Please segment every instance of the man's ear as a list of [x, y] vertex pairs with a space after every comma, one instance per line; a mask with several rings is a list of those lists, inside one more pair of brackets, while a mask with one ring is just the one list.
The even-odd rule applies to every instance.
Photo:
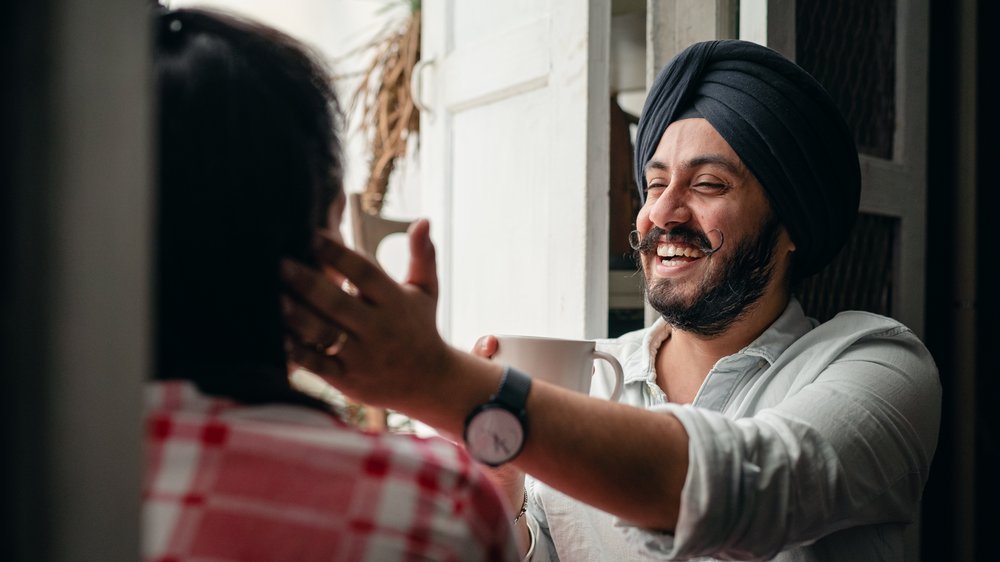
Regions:
[[775, 258], [780, 260], [783, 256], [787, 261], [788, 266], [785, 275], [785, 279], [793, 293], [798, 290], [799, 281], [795, 280], [796, 263], [795, 254], [797, 248], [783, 225], [779, 234], [778, 247], [781, 253]]

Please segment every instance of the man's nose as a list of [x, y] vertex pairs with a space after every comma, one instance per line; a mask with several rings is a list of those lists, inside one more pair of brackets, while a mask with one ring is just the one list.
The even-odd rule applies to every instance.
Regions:
[[650, 219], [655, 225], [667, 230], [672, 226], [689, 222], [692, 215], [686, 191], [681, 188], [672, 186], [665, 189], [654, 203], [649, 215]]

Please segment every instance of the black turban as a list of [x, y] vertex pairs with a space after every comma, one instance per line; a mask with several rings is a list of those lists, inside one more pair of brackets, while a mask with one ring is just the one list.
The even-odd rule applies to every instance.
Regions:
[[764, 188], [773, 209], [796, 246], [793, 269], [800, 278], [816, 272], [832, 260], [846, 242], [858, 211], [860, 192], [859, 162], [851, 131], [826, 90], [804, 70], [771, 49], [745, 41], [723, 40], [697, 43], [682, 51], [659, 73], [649, 93], [639, 121], [635, 151], [635, 175], [641, 198], [645, 199], [645, 168], [669, 123], [694, 114], [705, 118], [724, 138]]

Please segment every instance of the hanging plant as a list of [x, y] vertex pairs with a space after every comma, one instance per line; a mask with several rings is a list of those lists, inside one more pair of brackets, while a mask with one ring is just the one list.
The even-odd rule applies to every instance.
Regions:
[[360, 115], [358, 127], [369, 143], [370, 157], [368, 178], [362, 196], [363, 211], [380, 215], [391, 174], [395, 168], [398, 160], [407, 154], [408, 141], [417, 135], [419, 128], [419, 111], [414, 103], [410, 87], [413, 70], [420, 57], [420, 0], [394, 0], [388, 8], [404, 5], [409, 9], [405, 20], [395, 22], [381, 31], [357, 52], [365, 53], [370, 57], [359, 82], [351, 97], [350, 106], [351, 115]]

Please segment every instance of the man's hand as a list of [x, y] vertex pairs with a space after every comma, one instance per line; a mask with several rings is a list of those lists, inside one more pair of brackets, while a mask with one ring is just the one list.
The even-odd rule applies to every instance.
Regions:
[[281, 274], [286, 290], [283, 309], [290, 336], [287, 346], [290, 359], [305, 368], [324, 377], [345, 394], [363, 403], [400, 409], [420, 396], [445, 396], [436, 387], [444, 381], [429, 380], [429, 373], [446, 373], [454, 354], [438, 333], [435, 319], [438, 290], [434, 248], [429, 236], [429, 222], [422, 220], [414, 223], [409, 230], [410, 264], [404, 283], [397, 283], [372, 261], [330, 237], [318, 233], [313, 249], [324, 271], [318, 271], [291, 260], [282, 261]]
[[499, 343], [496, 337], [492, 335], [488, 335], [478, 338], [472, 350], [473, 354], [486, 359], [491, 359], [496, 353], [498, 349]]

